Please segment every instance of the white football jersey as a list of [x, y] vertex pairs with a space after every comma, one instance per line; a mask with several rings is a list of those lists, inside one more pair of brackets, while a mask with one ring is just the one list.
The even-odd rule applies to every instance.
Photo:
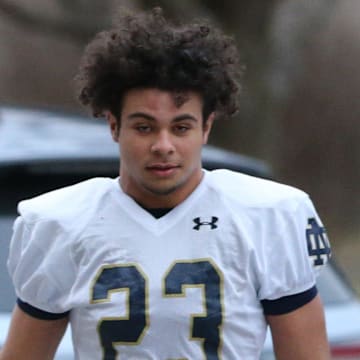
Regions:
[[33, 306], [48, 312], [59, 313], [71, 310], [70, 316], [76, 359], [179, 360], [210, 360], [259, 359], [266, 332], [266, 323], [261, 300], [271, 300], [303, 292], [315, 285], [315, 271], [325, 264], [329, 255], [327, 239], [318, 216], [308, 196], [303, 192], [292, 187], [224, 170], [204, 171], [203, 181], [187, 199], [159, 219], [155, 218], [121, 190], [117, 179], [96, 178], [19, 203], [20, 217], [16, 220], [8, 264], [18, 297]]

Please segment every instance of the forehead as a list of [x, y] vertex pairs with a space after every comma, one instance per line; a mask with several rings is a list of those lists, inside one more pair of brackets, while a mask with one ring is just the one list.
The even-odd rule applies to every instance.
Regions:
[[129, 113], [141, 111], [153, 113], [170, 113], [178, 114], [186, 112], [190, 112], [194, 115], [198, 114], [201, 115], [202, 109], [202, 96], [196, 92], [190, 91], [179, 93], [152, 88], [147, 88], [145, 89], [130, 89], [125, 95], [123, 99], [122, 110], [122, 114], [126, 116]]

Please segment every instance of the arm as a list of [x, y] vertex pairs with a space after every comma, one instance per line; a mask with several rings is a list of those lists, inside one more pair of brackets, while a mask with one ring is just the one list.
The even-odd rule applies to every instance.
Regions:
[[0, 360], [48, 360], [53, 359], [57, 348], [68, 324], [68, 317], [58, 320], [41, 320], [33, 317], [25, 313], [16, 305], [13, 315], [7, 339], [4, 346], [1, 350], [0, 356]]
[[266, 318], [271, 330], [275, 353], [278, 360], [306, 360], [310, 359], [325, 360], [330, 360], [330, 353], [327, 339], [323, 309], [319, 294], [315, 298], [305, 305], [289, 313], [281, 315], [267, 315]]

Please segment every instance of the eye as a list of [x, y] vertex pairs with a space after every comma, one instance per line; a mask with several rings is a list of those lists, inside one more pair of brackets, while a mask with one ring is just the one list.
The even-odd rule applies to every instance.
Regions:
[[146, 124], [138, 124], [140, 125], [136, 125], [135, 128], [139, 133], [148, 133], [152, 130], [151, 126], [150, 126]]
[[189, 125], [179, 124], [174, 127], [174, 129], [175, 133], [184, 134], [190, 130], [190, 126]]

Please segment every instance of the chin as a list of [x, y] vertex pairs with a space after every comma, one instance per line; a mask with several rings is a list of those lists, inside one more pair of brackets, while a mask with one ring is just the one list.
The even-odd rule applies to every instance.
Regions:
[[153, 194], [159, 196], [166, 196], [171, 194], [175, 192], [179, 187], [155, 187], [157, 188], [151, 187], [153, 188], [147, 188], [147, 190], [151, 192]]
[[144, 185], [144, 188], [149, 192], [155, 195], [160, 196], [164, 196], [169, 195], [175, 192], [180, 188], [181, 188], [182, 184], [181, 182], [168, 184], [164, 184], [162, 185], [158, 183], [162, 181], [158, 181], [157, 183], [152, 185], [148, 184], [149, 185]]

